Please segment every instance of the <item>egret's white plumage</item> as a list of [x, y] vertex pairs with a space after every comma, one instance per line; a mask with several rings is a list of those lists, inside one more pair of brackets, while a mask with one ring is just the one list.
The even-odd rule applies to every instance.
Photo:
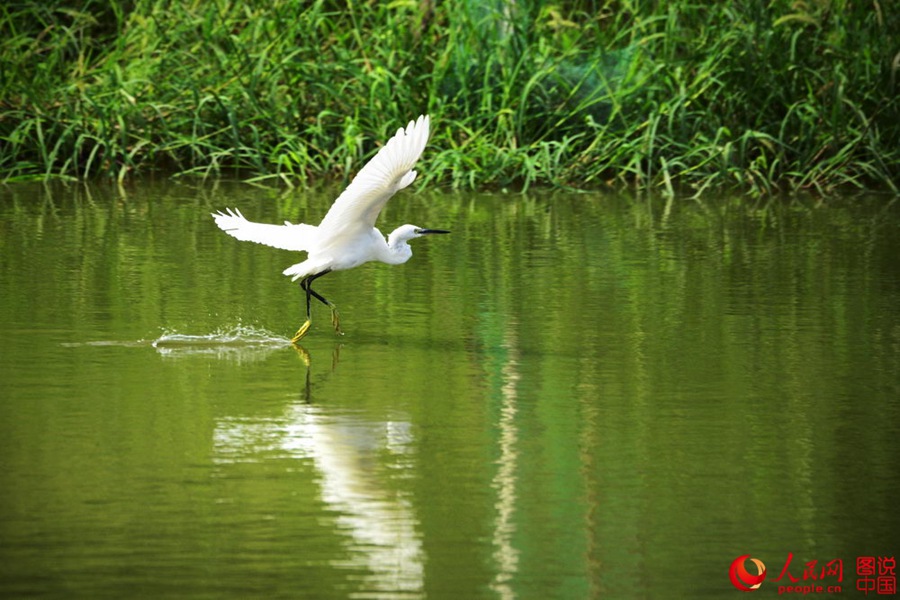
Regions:
[[318, 228], [314, 226], [305, 224], [292, 224], [287, 221], [282, 225], [257, 223], [248, 221], [238, 209], [233, 210], [229, 208], [212, 215], [215, 219], [217, 225], [225, 232], [241, 241], [251, 241], [286, 250], [303, 251], [309, 251]]
[[218, 227], [238, 240], [255, 242], [282, 249], [308, 252], [307, 260], [286, 268], [283, 273], [295, 280], [299, 279], [307, 297], [307, 320], [294, 337], [295, 342], [305, 335], [309, 325], [311, 295], [330, 307], [335, 328], [340, 330], [335, 306], [309, 287], [314, 279], [331, 271], [350, 269], [372, 260], [397, 265], [405, 262], [413, 255], [408, 240], [430, 233], [448, 233], [442, 230], [430, 230], [411, 225], [404, 225], [396, 229], [386, 238], [375, 226], [375, 222], [386, 202], [398, 191], [410, 185], [416, 178], [415, 164], [421, 155], [429, 137], [429, 116], [423, 115], [397, 132], [362, 169], [335, 201], [319, 225], [285, 223], [284, 225], [265, 224], [248, 221], [236, 208], [212, 214]]

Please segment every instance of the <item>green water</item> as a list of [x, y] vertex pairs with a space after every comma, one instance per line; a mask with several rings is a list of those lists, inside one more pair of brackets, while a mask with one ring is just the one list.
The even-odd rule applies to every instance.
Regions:
[[142, 182], [126, 188], [22, 185], [0, 188], [0, 596], [71, 598], [637, 598], [738, 597], [727, 573], [734, 558], [749, 553], [770, 569], [759, 593], [773, 597], [789, 553], [789, 574], [802, 582], [805, 562], [843, 560], [843, 596], [855, 597], [857, 556], [894, 556], [900, 548], [900, 206], [888, 198], [759, 201], [739, 198], [673, 201], [591, 194], [538, 196], [405, 193], [391, 202], [378, 222], [386, 231], [405, 222], [454, 232], [413, 242], [415, 256], [404, 266], [370, 265], [319, 279], [316, 289], [340, 306], [345, 336], [332, 332], [326, 307], [315, 305], [311, 332], [297, 351], [287, 341], [304, 318], [301, 291], [279, 272], [303, 256], [234, 240], [216, 229], [208, 213], [235, 205], [254, 221], [318, 221], [334, 196], [237, 184], [200, 185]]

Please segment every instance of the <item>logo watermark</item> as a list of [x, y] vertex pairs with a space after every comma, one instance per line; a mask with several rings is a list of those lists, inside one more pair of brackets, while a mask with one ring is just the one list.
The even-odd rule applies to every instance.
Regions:
[[[765, 587], [774, 587], [778, 594], [836, 594], [844, 592], [844, 560], [837, 558], [821, 563], [815, 559], [803, 564], [802, 575], [793, 575], [799, 571], [800, 567], [795, 565], [792, 570], [793, 553], [789, 552], [782, 568], [778, 576], [770, 580]], [[856, 578], [855, 590], [862, 592], [867, 596], [871, 593], [877, 595], [895, 595], [897, 591], [896, 582], [896, 560], [894, 556], [858, 556], [855, 561]], [[738, 557], [731, 563], [728, 572], [731, 583], [738, 590], [745, 592], [754, 592], [762, 587], [767, 575], [766, 567], [762, 560], [747, 554]]]
[[[743, 555], [733, 561], [729, 570], [729, 576], [733, 585], [739, 590], [749, 592], [758, 589], [764, 580], [766, 575], [766, 569], [764, 563], [759, 559], [750, 557], [750, 555]], [[757, 572], [754, 576], [746, 569], [746, 563], [748, 560], [755, 565]]]

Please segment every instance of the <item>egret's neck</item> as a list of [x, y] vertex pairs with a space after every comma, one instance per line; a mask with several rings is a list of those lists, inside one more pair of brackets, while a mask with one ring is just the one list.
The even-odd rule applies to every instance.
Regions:
[[408, 237], [400, 235], [400, 230], [396, 230], [387, 236], [387, 242], [386, 253], [382, 260], [383, 262], [391, 264], [401, 264], [406, 262], [412, 257], [412, 250], [408, 242]]

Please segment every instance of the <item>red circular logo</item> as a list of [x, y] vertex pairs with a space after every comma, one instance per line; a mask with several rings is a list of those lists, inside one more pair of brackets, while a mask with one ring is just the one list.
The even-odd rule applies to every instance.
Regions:
[[[755, 558], [751, 558], [750, 555], [744, 555], [739, 557], [732, 562], [729, 570], [729, 574], [732, 584], [738, 589], [742, 591], [749, 592], [758, 589], [765, 578], [766, 574], [766, 569], [764, 563], [760, 560]], [[748, 558], [755, 566], [757, 571], [757, 575], [752, 575], [747, 569], [745, 564]]]

